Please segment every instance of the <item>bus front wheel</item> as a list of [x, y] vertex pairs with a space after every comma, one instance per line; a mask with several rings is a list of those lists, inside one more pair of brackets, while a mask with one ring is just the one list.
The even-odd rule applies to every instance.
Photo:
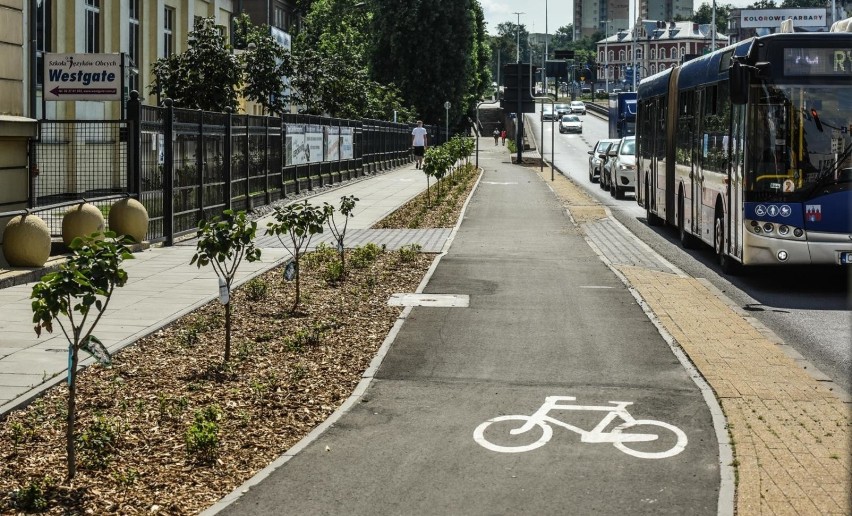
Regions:
[[714, 227], [714, 250], [720, 267], [725, 274], [732, 275], [736, 274], [738, 270], [738, 263], [731, 257], [727, 253], [725, 249], [725, 227], [723, 215], [717, 207], [715, 216]]

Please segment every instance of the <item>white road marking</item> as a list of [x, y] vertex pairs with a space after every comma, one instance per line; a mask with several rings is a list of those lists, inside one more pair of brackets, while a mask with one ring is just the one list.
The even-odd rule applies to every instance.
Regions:
[[435, 294], [413, 293], [393, 293], [388, 301], [388, 306], [413, 306], [436, 307], [469, 307], [469, 296], [456, 294]]

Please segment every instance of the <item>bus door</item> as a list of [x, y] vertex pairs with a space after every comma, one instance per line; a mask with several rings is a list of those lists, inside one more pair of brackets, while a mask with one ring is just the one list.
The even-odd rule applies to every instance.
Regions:
[[700, 136], [703, 126], [700, 115], [702, 103], [701, 101], [703, 90], [681, 92], [680, 119], [678, 129], [678, 168], [682, 169], [681, 175], [684, 186], [684, 206], [685, 212], [684, 216], [685, 226], [688, 232], [700, 235], [700, 223], [702, 203], [703, 181], [703, 170], [699, 159], [702, 142]]
[[743, 197], [744, 185], [744, 175], [745, 137], [745, 107], [740, 105], [733, 105], [731, 119], [730, 165], [728, 172], [728, 188], [726, 233], [729, 237], [728, 244], [729, 253], [737, 258], [742, 259], [744, 203]]

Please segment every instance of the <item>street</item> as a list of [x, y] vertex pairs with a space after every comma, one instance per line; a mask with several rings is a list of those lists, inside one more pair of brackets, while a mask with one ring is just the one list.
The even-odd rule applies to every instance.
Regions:
[[[850, 278], [846, 270], [833, 267], [765, 267], [748, 269], [735, 276], [724, 275], [717, 266], [713, 252], [708, 246], [689, 251], [680, 247], [674, 228], [650, 227], [645, 222], [645, 210], [635, 203], [633, 194], [628, 193], [626, 199], [618, 201], [588, 180], [588, 152], [599, 139], [608, 137], [608, 122], [590, 112], [583, 119], [583, 134], [561, 134], [556, 130], [552, 149], [550, 121], [544, 123], [543, 154], [550, 161], [552, 151], [556, 167], [583, 187], [599, 201], [610, 209], [614, 217], [653, 249], [690, 276], [706, 279], [772, 331], [848, 393], [852, 390], [852, 328], [850, 324]], [[527, 130], [540, 142], [541, 123], [537, 113], [528, 115]]]

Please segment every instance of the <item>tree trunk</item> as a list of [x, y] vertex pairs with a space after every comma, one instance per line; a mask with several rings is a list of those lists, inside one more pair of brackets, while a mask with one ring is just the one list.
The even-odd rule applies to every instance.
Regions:
[[68, 372], [69, 376], [66, 429], [67, 472], [67, 480], [72, 480], [76, 474], [76, 454], [75, 431], [76, 407], [76, 371], [78, 360], [78, 350], [79, 330], [75, 330], [75, 341], [72, 345], [71, 356], [72, 354]]

